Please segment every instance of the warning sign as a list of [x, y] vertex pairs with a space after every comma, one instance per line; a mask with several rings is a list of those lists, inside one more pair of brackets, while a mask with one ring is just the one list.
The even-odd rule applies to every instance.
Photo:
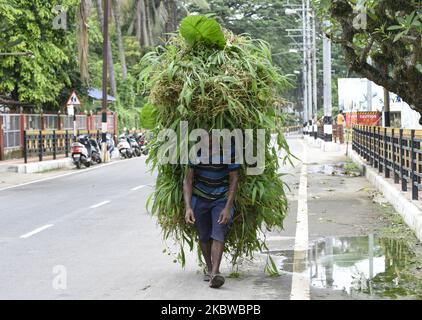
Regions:
[[73, 91], [66, 104], [69, 105], [81, 105], [80, 99], [78, 97], [75, 91]]

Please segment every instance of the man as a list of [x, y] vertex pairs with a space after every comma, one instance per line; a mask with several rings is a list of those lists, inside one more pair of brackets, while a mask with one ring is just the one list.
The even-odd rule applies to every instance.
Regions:
[[337, 115], [337, 124], [340, 125], [344, 126], [345, 120], [345, 118], [343, 114], [343, 111], [339, 111], [341, 112]]
[[225, 237], [232, 222], [234, 213], [234, 202], [237, 189], [239, 164], [233, 164], [233, 148], [230, 164], [223, 163], [223, 158], [220, 154], [220, 147], [215, 150], [212, 147], [212, 140], [210, 139], [209, 148], [210, 154], [208, 164], [201, 161], [197, 164], [190, 164], [183, 186], [185, 206], [186, 210], [185, 217], [187, 223], [195, 225], [198, 231], [200, 246], [207, 268], [207, 272], [204, 276], [204, 281], [209, 281], [210, 288], [219, 288], [224, 284], [225, 280], [219, 270], [224, 249]]

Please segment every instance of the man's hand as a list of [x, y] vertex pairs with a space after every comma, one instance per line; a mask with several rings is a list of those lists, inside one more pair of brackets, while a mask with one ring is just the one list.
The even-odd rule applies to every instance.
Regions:
[[186, 209], [185, 218], [186, 222], [189, 224], [193, 225], [195, 222], [194, 213], [192, 209], [191, 208], [187, 208], [189, 209]]
[[225, 207], [221, 212], [219, 218], [218, 223], [221, 224], [225, 224], [229, 223], [231, 217], [230, 213], [230, 209], [229, 209]]

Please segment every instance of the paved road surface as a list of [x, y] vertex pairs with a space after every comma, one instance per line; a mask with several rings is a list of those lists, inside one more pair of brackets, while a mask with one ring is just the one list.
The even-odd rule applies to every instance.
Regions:
[[[241, 277], [237, 279], [227, 279], [226, 285], [220, 290], [209, 289], [203, 281], [194, 254], [189, 255], [185, 269], [174, 263], [173, 258], [161, 253], [164, 248], [159, 228], [154, 218], [146, 212], [145, 203], [154, 186], [154, 176], [147, 172], [144, 157], [119, 162], [92, 170], [83, 170], [74, 174], [0, 191], [0, 299], [290, 299], [292, 278], [289, 273], [273, 278], [266, 276], [263, 271], [266, 255], [258, 254], [256, 261], [240, 266]], [[310, 173], [307, 177], [307, 191], [310, 241], [329, 235], [363, 234], [376, 222], [377, 216], [369, 201], [361, 200], [356, 190], [367, 182], [362, 178], [357, 178], [352, 182], [343, 182], [342, 191], [335, 196], [325, 190], [332, 184], [337, 187], [339, 182], [328, 177]], [[293, 189], [289, 192], [290, 212], [285, 221], [285, 230], [268, 234], [270, 250], [294, 250], [297, 222], [297, 194], [301, 169], [300, 161], [296, 161], [297, 167], [286, 167], [282, 170], [290, 174], [284, 179]], [[331, 290], [325, 291], [311, 289], [310, 298], [349, 298], [345, 295]], [[303, 140], [292, 137], [289, 141], [292, 151], [300, 157], [303, 153]], [[308, 150], [308, 170], [312, 169], [312, 162], [321, 163], [316, 153]], [[339, 223], [338, 201], [339, 197], [347, 201], [349, 208], [345, 207]], [[222, 271], [227, 273], [231, 270], [225, 264]], [[332, 223], [322, 223], [321, 216]], [[327, 179], [326, 183], [321, 186], [322, 179]]]

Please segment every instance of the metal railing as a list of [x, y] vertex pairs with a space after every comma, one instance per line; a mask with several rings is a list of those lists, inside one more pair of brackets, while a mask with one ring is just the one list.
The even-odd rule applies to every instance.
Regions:
[[419, 189], [421, 188], [422, 168], [422, 152], [421, 148], [422, 136], [422, 130], [416, 130], [392, 128], [354, 125], [353, 128], [352, 145], [354, 150], [372, 166], [375, 168], [387, 178], [393, 177], [395, 184], [401, 184], [401, 191], [407, 191], [409, 183], [410, 185], [413, 200], [417, 200], [419, 195]]
[[[40, 130], [36, 131], [29, 131], [25, 130], [23, 138], [23, 152], [24, 162], [27, 163], [29, 157], [38, 157], [39, 161], [43, 161], [44, 156], [52, 155], [54, 160], [56, 159], [57, 155], [63, 154], [68, 158], [71, 144], [74, 142], [73, 131], [71, 130], [52, 130], [44, 131]], [[77, 135], [82, 134], [87, 134], [98, 140], [100, 137], [100, 131], [77, 130]]]

